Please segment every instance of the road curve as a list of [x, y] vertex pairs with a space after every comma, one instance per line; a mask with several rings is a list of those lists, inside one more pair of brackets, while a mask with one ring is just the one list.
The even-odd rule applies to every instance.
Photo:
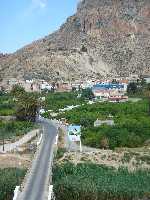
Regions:
[[42, 123], [44, 131], [42, 143], [39, 150], [37, 154], [37, 156], [33, 162], [30, 174], [24, 188], [22, 193], [19, 196], [17, 200], [44, 200], [48, 199], [48, 192], [47, 194], [48, 189], [50, 172], [50, 165], [52, 160], [53, 148], [53, 144], [57, 133], [57, 129], [50, 121], [42, 119]]

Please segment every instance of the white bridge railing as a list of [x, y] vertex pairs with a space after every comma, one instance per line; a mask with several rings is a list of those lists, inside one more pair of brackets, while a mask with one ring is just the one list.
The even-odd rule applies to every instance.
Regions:
[[55, 198], [53, 190], [53, 185], [50, 185], [49, 187], [49, 191], [48, 200], [55, 200]]
[[15, 190], [14, 191], [14, 195], [13, 200], [17, 200], [17, 198], [20, 192], [20, 186], [16, 186]]

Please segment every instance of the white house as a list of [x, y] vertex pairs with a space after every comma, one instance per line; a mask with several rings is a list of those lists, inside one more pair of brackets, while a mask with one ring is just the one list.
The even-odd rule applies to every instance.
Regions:
[[46, 82], [42, 83], [40, 87], [42, 91], [43, 90], [47, 90], [51, 91], [52, 87], [51, 85]]
[[110, 126], [111, 126], [115, 125], [114, 120], [101, 120], [97, 119], [94, 123], [94, 127], [96, 127], [100, 126], [104, 124], [106, 124]]

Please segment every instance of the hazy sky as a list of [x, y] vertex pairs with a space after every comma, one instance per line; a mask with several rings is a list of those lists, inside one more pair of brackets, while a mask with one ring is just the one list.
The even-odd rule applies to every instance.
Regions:
[[67, 17], [75, 13], [78, 0], [0, 0], [0, 21], [1, 25], [0, 32], [0, 52], [9, 53], [13, 52], [27, 44], [48, 34], [58, 29], [61, 24], [65, 21]]

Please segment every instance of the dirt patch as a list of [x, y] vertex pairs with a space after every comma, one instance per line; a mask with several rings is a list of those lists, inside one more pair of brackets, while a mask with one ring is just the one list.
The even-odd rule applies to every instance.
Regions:
[[150, 169], [150, 152], [148, 148], [146, 151], [146, 148], [143, 152], [140, 150], [134, 150], [134, 152], [126, 149], [126, 150], [115, 151], [109, 150], [99, 150], [88, 152], [81, 152], [83, 153], [77, 152], [66, 152], [63, 157], [57, 160], [57, 163], [62, 163], [66, 161], [69, 161], [74, 163], [75, 164], [87, 162], [90, 162], [102, 165], [104, 165], [118, 169], [119, 167], [123, 167], [127, 168], [131, 171], [139, 169]]
[[32, 155], [30, 154], [20, 154], [22, 155], [18, 154], [0, 154], [0, 167], [1, 169], [6, 168], [28, 168], [31, 164], [32, 159]]
[[33, 157], [37, 147], [36, 144], [38, 140], [38, 137], [33, 137], [32, 140], [21, 146], [16, 149], [10, 153], [0, 154], [0, 168], [29, 168], [31, 166]]

